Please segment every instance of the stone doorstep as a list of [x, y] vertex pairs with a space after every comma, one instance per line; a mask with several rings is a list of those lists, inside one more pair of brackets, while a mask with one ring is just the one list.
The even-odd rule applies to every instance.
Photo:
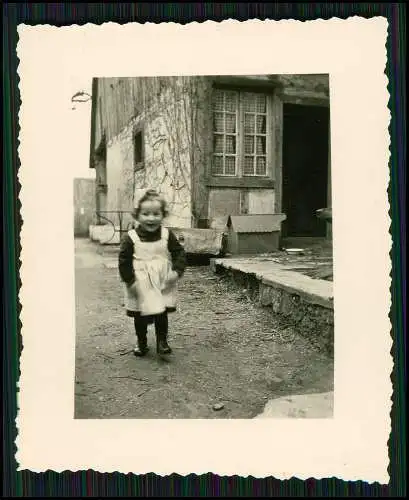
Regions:
[[329, 309], [333, 309], [333, 283], [325, 280], [314, 279], [310, 277], [294, 271], [288, 270], [283, 266], [270, 262], [268, 264], [268, 271], [265, 264], [248, 260], [212, 259], [211, 263], [211, 267], [213, 271], [219, 266], [235, 271], [254, 276], [259, 280], [261, 285], [277, 289], [283, 290], [294, 295], [298, 295], [306, 302], [320, 306]]
[[254, 418], [310, 418], [314, 419], [333, 418], [334, 392], [328, 392], [326, 393], [321, 393], [286, 396], [269, 400], [260, 414]]

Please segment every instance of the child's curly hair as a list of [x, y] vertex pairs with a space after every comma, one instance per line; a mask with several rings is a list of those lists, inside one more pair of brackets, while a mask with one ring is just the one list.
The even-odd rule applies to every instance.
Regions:
[[145, 201], [156, 200], [160, 202], [163, 215], [164, 219], [169, 215], [169, 211], [167, 207], [167, 204], [163, 197], [154, 189], [148, 189], [138, 202], [137, 206], [134, 208], [132, 216], [137, 219], [141, 210], [141, 206]]

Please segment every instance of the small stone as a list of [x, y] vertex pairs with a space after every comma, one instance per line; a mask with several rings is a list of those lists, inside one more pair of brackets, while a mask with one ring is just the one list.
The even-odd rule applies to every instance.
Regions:
[[213, 410], [215, 411], [219, 411], [223, 409], [224, 408], [224, 404], [220, 403], [217, 403], [213, 405]]
[[271, 382], [278, 384], [282, 383], [284, 381], [281, 378], [277, 377], [272, 377], [271, 380]]

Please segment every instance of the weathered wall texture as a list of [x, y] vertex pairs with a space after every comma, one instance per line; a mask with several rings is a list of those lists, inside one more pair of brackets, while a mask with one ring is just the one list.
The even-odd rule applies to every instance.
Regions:
[[213, 188], [208, 191], [209, 209], [208, 214], [210, 227], [215, 228], [224, 228], [229, 215], [260, 214], [270, 214], [275, 213], [275, 193], [274, 189], [266, 189], [260, 188], [256, 189], [238, 188]]
[[152, 99], [150, 106], [142, 113], [141, 123], [143, 127], [144, 147], [144, 168], [135, 172], [135, 189], [154, 188], [163, 194], [169, 205], [170, 213], [167, 224], [188, 228], [192, 226], [191, 213], [191, 150], [193, 146], [190, 139], [191, 129], [191, 106], [190, 97], [184, 90], [188, 82], [183, 78], [169, 78], [159, 95]]
[[[96, 175], [95, 179], [96, 187], [96, 211], [98, 212], [107, 210], [107, 181], [106, 162], [105, 158], [100, 158], [95, 160], [95, 169]], [[97, 222], [99, 222], [98, 217], [97, 218]]]
[[[140, 114], [149, 100], [143, 91], [143, 86], [146, 78], [98, 78], [96, 88], [93, 89], [96, 95], [92, 97], [95, 104], [95, 126], [93, 142], [95, 150], [100, 143], [104, 134], [108, 142], [118, 135], [129, 123], [133, 119]], [[155, 81], [159, 86], [159, 81]]]
[[244, 201], [244, 213], [253, 214], [270, 214], [275, 212], [274, 208], [275, 200], [275, 193], [273, 189], [259, 189], [251, 190], [251, 189], [245, 192]]
[[[131, 211], [133, 207], [133, 154], [132, 129], [128, 126], [124, 131], [112, 140], [108, 142], [107, 149], [106, 169], [107, 173], [107, 211]], [[108, 217], [116, 224], [119, 223], [111, 213]]]
[[89, 233], [89, 226], [95, 222], [95, 212], [96, 208], [95, 203], [95, 183], [94, 179], [80, 178], [76, 178], [74, 181], [74, 237], [86, 237]]
[[210, 227], [217, 229], [224, 229], [229, 215], [254, 214], [270, 214], [275, 213], [274, 204], [274, 189], [248, 189], [214, 188], [209, 191], [209, 212], [208, 212]]
[[[107, 144], [106, 164], [107, 192], [106, 211], [132, 210], [142, 189], [154, 188], [161, 192], [169, 203], [170, 215], [167, 224], [187, 228], [197, 225], [197, 220], [206, 216], [207, 209], [206, 198], [203, 192], [207, 147], [204, 129], [209, 123], [206, 93], [209, 87], [205, 79], [198, 77], [162, 77], [160, 78], [120, 79], [100, 79], [98, 85], [98, 111], [96, 115], [99, 132], [95, 134], [95, 148], [105, 132]], [[143, 168], [135, 170], [133, 135], [135, 128], [142, 131], [144, 159]]]
[[232, 214], [240, 214], [240, 205], [241, 201], [240, 198], [241, 192], [239, 189], [223, 188], [209, 190], [209, 217], [211, 226], [216, 227], [223, 225], [224, 226], [227, 221], [228, 216]]
[[[147, 78], [99, 78], [96, 88], [93, 143], [94, 151], [106, 137], [106, 175], [107, 193], [99, 198], [100, 210], [132, 210], [137, 200], [137, 195], [142, 189], [155, 188], [164, 194], [170, 206], [169, 225], [183, 227], [223, 227], [225, 218], [228, 214], [275, 213], [280, 203], [280, 196], [276, 186], [263, 187], [247, 185], [218, 187], [209, 185], [209, 175], [212, 156], [212, 125], [211, 100], [214, 77], [151, 77]], [[248, 79], [278, 84], [278, 94], [285, 100], [295, 102], [303, 99], [311, 103], [328, 101], [329, 89], [328, 75], [265, 75]], [[136, 126], [141, 128], [144, 141], [144, 168], [135, 171], [133, 135]], [[281, 115], [273, 114], [275, 135], [282, 133]], [[281, 182], [280, 172], [274, 171], [276, 185]], [[275, 152], [276, 160], [279, 164], [280, 152]], [[281, 144], [276, 136], [273, 143]]]
[[322, 75], [278, 75], [273, 77], [279, 84], [281, 88], [279, 92], [280, 97], [285, 101], [296, 103], [308, 104], [309, 99], [311, 104], [319, 104], [323, 105], [327, 101], [329, 105], [329, 77], [326, 73]]
[[201, 227], [201, 226], [208, 227], [209, 211], [209, 198], [210, 192], [207, 183], [211, 166], [213, 150], [213, 144], [212, 140], [213, 136], [212, 96], [213, 83], [211, 77], [192, 77], [189, 81], [192, 109], [191, 144], [193, 144], [191, 161], [192, 167], [192, 217], [195, 225]]
[[313, 344], [331, 354], [333, 353], [334, 331], [334, 310], [315, 304], [308, 303], [296, 294], [292, 294], [285, 290], [281, 290], [265, 284], [260, 284], [260, 303], [264, 306], [271, 307], [274, 313], [279, 314], [291, 320], [294, 330], [308, 339]]

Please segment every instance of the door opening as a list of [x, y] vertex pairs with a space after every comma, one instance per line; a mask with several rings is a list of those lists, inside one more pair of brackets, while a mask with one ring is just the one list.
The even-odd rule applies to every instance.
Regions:
[[287, 219], [283, 222], [282, 233], [283, 237], [326, 237], [326, 223], [316, 217], [316, 210], [327, 207], [328, 168], [329, 126], [329, 108], [325, 107], [288, 104], [284, 104], [283, 111], [284, 116], [283, 133], [282, 212], [287, 215]]

